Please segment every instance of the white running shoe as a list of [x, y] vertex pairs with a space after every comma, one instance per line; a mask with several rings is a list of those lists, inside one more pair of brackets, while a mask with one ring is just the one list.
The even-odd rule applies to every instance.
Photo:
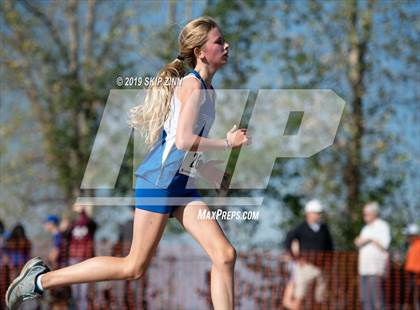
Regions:
[[7, 305], [8, 309], [13, 310], [17, 310], [24, 301], [38, 297], [43, 293], [36, 289], [35, 281], [37, 276], [45, 273], [51, 271], [44, 263], [40, 257], [35, 257], [28, 261], [24, 266], [21, 272], [17, 278], [11, 283], [7, 291], [5, 300]]

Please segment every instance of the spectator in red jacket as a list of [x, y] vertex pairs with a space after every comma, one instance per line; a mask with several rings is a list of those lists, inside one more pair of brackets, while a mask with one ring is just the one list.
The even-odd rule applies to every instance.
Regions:
[[420, 309], [420, 230], [417, 224], [411, 224], [406, 228], [405, 233], [407, 236], [409, 244], [406, 260], [404, 267], [405, 271], [408, 273], [409, 279], [409, 295], [410, 303], [413, 309]]
[[[80, 205], [74, 205], [73, 210], [78, 214], [78, 218], [73, 222], [71, 227], [70, 242], [69, 255], [71, 260], [83, 261], [94, 256], [94, 237], [96, 229], [96, 225], [95, 221], [91, 217], [91, 213], [87, 207]], [[70, 264], [77, 263], [75, 262]]]

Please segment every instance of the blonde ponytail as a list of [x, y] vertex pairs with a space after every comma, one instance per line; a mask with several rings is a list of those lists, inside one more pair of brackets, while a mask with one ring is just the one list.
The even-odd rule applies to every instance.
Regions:
[[144, 103], [138, 105], [130, 110], [131, 126], [141, 132], [145, 139], [146, 144], [150, 147], [154, 145], [158, 139], [163, 125], [169, 114], [172, 95], [176, 84], [171, 82], [167, 83], [164, 81], [174, 81], [178, 78], [183, 77], [185, 73], [183, 63], [180, 59], [176, 59], [165, 66], [156, 76], [151, 82], [146, 95]]
[[157, 142], [162, 128], [169, 114], [171, 106], [171, 100], [175, 87], [178, 83], [165, 83], [165, 81], [176, 81], [177, 78], [181, 78], [185, 75], [184, 62], [191, 68], [195, 68], [197, 61], [194, 52], [195, 47], [202, 48], [206, 42], [208, 32], [213, 28], [218, 27], [216, 21], [209, 17], [200, 17], [189, 22], [182, 30], [178, 38], [180, 55], [160, 71], [149, 87], [146, 95], [145, 102], [131, 109], [129, 114], [131, 121], [130, 126], [140, 131], [145, 138], [146, 143], [150, 148]]

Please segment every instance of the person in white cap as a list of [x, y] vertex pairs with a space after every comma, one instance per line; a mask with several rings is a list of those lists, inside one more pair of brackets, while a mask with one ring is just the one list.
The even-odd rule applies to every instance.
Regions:
[[363, 210], [363, 218], [366, 224], [362, 229], [360, 234], [355, 240], [355, 245], [359, 248], [358, 265], [358, 271], [360, 276], [360, 280], [362, 309], [385, 309], [384, 287], [384, 279], [388, 258], [388, 249], [391, 239], [390, 229], [388, 223], [379, 218], [379, 206], [377, 202], [371, 202], [366, 204]]
[[408, 240], [409, 246], [407, 253], [404, 269], [408, 276], [408, 289], [408, 296], [411, 307], [410, 309], [420, 309], [420, 230], [417, 224], [412, 223], [408, 225], [404, 232], [406, 235]]
[[[325, 299], [325, 291], [326, 285], [322, 270], [329, 256], [333, 250], [333, 242], [327, 225], [321, 221], [322, 214], [324, 209], [320, 201], [316, 200], [311, 200], [305, 206], [305, 220], [287, 234], [285, 245], [291, 256], [295, 258], [296, 262], [294, 269], [293, 274], [289, 280], [287, 294], [283, 299], [283, 305], [288, 309], [302, 309], [304, 299], [310, 285], [315, 282], [316, 286], [315, 293], [315, 302], [320, 303]], [[299, 250], [297, 252], [293, 245], [297, 242]]]

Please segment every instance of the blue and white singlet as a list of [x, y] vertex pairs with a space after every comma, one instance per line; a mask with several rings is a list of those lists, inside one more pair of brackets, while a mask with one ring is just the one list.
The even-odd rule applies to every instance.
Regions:
[[[165, 122], [158, 142], [155, 144], [136, 171], [135, 175], [162, 189], [172, 192], [182, 192], [185, 188], [189, 178], [195, 178], [195, 170], [194, 168], [202, 152], [191, 152], [178, 149], [175, 144], [175, 139], [181, 104], [174, 91], [171, 101], [171, 106], [168, 118]], [[183, 80], [187, 78], [196, 78], [201, 81], [202, 89], [205, 89], [203, 99], [200, 105], [199, 113], [195, 127], [194, 134], [205, 137], [207, 137], [215, 119], [215, 106], [209, 94], [205, 83], [197, 71], [193, 70], [192, 72], [182, 78]]]

